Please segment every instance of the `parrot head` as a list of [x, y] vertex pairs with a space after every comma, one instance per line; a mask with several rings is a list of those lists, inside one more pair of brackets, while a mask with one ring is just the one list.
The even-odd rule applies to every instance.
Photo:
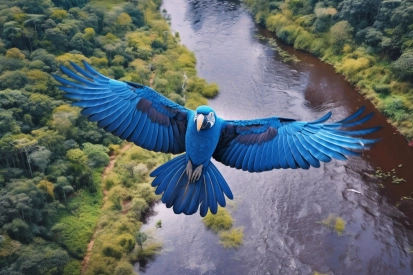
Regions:
[[196, 110], [196, 114], [194, 118], [194, 121], [197, 127], [197, 131], [209, 129], [215, 124], [215, 112], [211, 107], [203, 105], [204, 106], [199, 106]]

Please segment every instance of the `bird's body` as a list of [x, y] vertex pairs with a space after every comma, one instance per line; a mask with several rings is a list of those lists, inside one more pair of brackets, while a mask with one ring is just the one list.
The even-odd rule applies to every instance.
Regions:
[[64, 85], [59, 88], [66, 92], [66, 97], [77, 100], [72, 104], [83, 108], [82, 114], [88, 116], [90, 121], [98, 121], [97, 125], [105, 130], [146, 149], [166, 153], [181, 154], [154, 170], [151, 174], [155, 178], [151, 185], [157, 188], [155, 194], [162, 194], [162, 201], [168, 207], [172, 207], [175, 213], [193, 214], [200, 209], [201, 216], [205, 216], [208, 210], [215, 214], [219, 206], [226, 206], [225, 196], [233, 200], [233, 195], [224, 178], [212, 162], [212, 158], [228, 166], [250, 172], [260, 172], [276, 169], [320, 167], [320, 162], [328, 162], [334, 159], [345, 160], [347, 155], [359, 155], [358, 151], [365, 149], [378, 140], [357, 138], [357, 136], [373, 133], [381, 127], [350, 131], [341, 129], [360, 125], [371, 118], [372, 114], [359, 118], [365, 108], [360, 108], [357, 112], [345, 119], [334, 123], [323, 123], [330, 118], [331, 113], [315, 121], [307, 122], [278, 117], [249, 120], [223, 120], [209, 106], [199, 106], [196, 111], [187, 109], [167, 99], [150, 88], [140, 84], [119, 81], [107, 78], [96, 71], [84, 61], [85, 70], [72, 62], [71, 64], [80, 75], [62, 66], [61, 71], [78, 82], [74, 83], [54, 74], [55, 79]]
[[[197, 131], [195, 123], [189, 123], [185, 137], [186, 151], [188, 157], [192, 162], [192, 164], [197, 166], [202, 164], [205, 166], [209, 163], [213, 154], [218, 143], [221, 131], [222, 126], [224, 121], [221, 119], [217, 119], [214, 126], [208, 129], [201, 131]], [[196, 113], [190, 113], [189, 116], [188, 121], [194, 121]]]

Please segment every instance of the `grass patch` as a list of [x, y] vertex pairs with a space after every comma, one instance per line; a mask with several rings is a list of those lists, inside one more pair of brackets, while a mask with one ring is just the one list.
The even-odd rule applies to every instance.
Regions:
[[70, 261], [64, 268], [63, 275], [80, 275], [81, 273], [81, 261], [77, 260], [72, 260], [74, 261]]
[[212, 214], [209, 210], [207, 214], [203, 219], [204, 224], [208, 227], [206, 228], [208, 228], [216, 233], [223, 230], [228, 230], [232, 227], [233, 223], [233, 220], [231, 216], [228, 211], [224, 208], [219, 207], [217, 214]]
[[238, 248], [243, 242], [243, 237], [244, 235], [242, 226], [238, 228], [234, 228], [230, 230], [226, 231], [219, 232], [220, 242], [225, 248]]
[[84, 190], [79, 190], [72, 199], [68, 200], [67, 207], [58, 209], [57, 219], [54, 231], [59, 242], [73, 255], [80, 258], [84, 256], [86, 252], [88, 242], [89, 242], [93, 234], [95, 226], [101, 214], [100, 209], [103, 196], [102, 192], [100, 190], [94, 193]]
[[225, 248], [238, 248], [243, 242], [243, 237], [244, 235], [242, 227], [237, 228], [233, 228], [234, 221], [227, 209], [220, 207], [219, 206], [218, 211], [215, 215], [208, 211], [207, 215], [202, 219], [206, 227], [214, 232], [219, 235], [221, 245]]

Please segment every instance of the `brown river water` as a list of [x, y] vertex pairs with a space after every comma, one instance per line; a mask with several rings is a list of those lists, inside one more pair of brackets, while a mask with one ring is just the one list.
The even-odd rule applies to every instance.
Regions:
[[[235, 197], [230, 208], [236, 227], [242, 226], [244, 230], [244, 244], [238, 249], [225, 249], [220, 245], [218, 236], [206, 229], [198, 213], [192, 216], [176, 215], [162, 204], [157, 204], [154, 208], [155, 213], [143, 228], [165, 244], [160, 255], [144, 266], [135, 265], [140, 274], [312, 274], [316, 272], [331, 274], [413, 274], [413, 225], [413, 201], [402, 197], [413, 195], [413, 150], [393, 126], [340, 75], [335, 72], [333, 67], [320, 61], [310, 54], [298, 51], [278, 41], [281, 48], [301, 59], [298, 63], [283, 62], [277, 51], [273, 50], [266, 40], [258, 39], [257, 34], [267, 37], [274, 36], [255, 24], [252, 17], [239, 1], [205, 0], [201, 1], [175, 0], [164, 0], [163, 8], [171, 17], [171, 29], [180, 33], [182, 43], [196, 54], [198, 75], [219, 84], [221, 94], [209, 102], [220, 117], [227, 119], [246, 119], [276, 115], [309, 121], [317, 118], [329, 111], [333, 111], [332, 120], [342, 119], [364, 104], [368, 111], [377, 114], [366, 126], [382, 125], [383, 129], [369, 137], [381, 137], [382, 141], [363, 153], [362, 158], [351, 158], [347, 161], [334, 161], [309, 170], [277, 170], [261, 173], [249, 173], [216, 164], [231, 187]], [[346, 223], [345, 232], [341, 236], [320, 222], [331, 214], [343, 218]], [[407, 180], [399, 184], [393, 184], [391, 178], [381, 179], [374, 177], [377, 166], [386, 173], [394, 169], [397, 177]], [[155, 222], [162, 219], [162, 229], [155, 229]], [[363, 194], [358, 194], [347, 189], [355, 189]]]

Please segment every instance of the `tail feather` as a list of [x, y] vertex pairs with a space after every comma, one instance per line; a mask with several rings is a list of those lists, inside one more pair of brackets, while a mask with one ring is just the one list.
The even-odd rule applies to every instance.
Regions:
[[232, 193], [228, 185], [223, 177], [213, 163], [209, 163], [204, 169], [200, 179], [190, 184], [185, 170], [186, 166], [186, 155], [183, 154], [167, 162], [152, 172], [150, 176], [155, 177], [152, 186], [157, 187], [156, 194], [162, 194], [162, 201], [168, 208], [173, 207], [174, 213], [179, 214], [183, 213], [187, 215], [192, 215], [200, 208], [200, 215], [205, 216], [210, 208], [211, 213], [216, 214], [218, 209], [218, 204], [225, 207], [226, 203], [224, 193], [229, 199], [233, 199]]

